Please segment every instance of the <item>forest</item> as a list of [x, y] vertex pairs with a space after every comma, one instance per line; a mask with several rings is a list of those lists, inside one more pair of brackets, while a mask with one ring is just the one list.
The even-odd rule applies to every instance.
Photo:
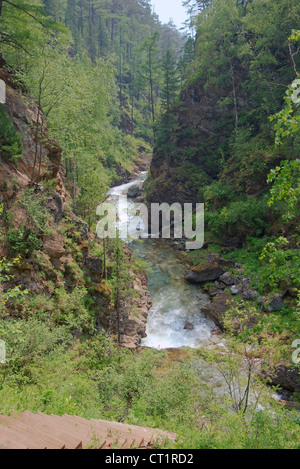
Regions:
[[[300, 190], [300, 6], [298, 0], [182, 0], [189, 18], [180, 30], [171, 19], [165, 25], [154, 11], [151, 0], [0, 0], [0, 448], [7, 448], [15, 430], [5, 434], [5, 421], [16, 412], [21, 417], [19, 445], [25, 433], [26, 413], [62, 418], [66, 415], [156, 429], [170, 436], [147, 449], [300, 449], [300, 324], [299, 194]], [[148, 233], [139, 240], [99, 238], [99, 205], [121, 196], [150, 208], [152, 204], [204, 204], [205, 243], [201, 249], [186, 249], [186, 239], [172, 232], [170, 239], [152, 239]], [[119, 449], [121, 444], [112, 434], [103, 447]], [[92, 439], [85, 448], [100, 448], [100, 442]]]

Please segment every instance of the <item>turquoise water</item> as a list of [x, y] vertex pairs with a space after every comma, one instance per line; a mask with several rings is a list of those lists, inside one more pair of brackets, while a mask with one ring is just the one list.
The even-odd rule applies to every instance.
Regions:
[[[166, 240], [142, 239], [142, 240], [129, 242], [135, 256], [145, 260], [148, 265], [147, 273], [149, 289], [153, 305], [149, 312], [147, 327], [147, 337], [142, 341], [142, 345], [154, 348], [177, 348], [185, 346], [196, 348], [209, 342], [214, 324], [199, 311], [209, 301], [208, 297], [200, 290], [199, 286], [188, 283], [184, 279], [186, 268], [179, 261], [175, 251]], [[128, 184], [121, 185], [110, 190], [108, 201], [113, 202], [120, 205], [119, 216], [119, 226], [122, 233], [128, 221], [126, 210], [126, 202], [129, 209], [134, 200], [129, 199], [120, 201], [120, 196], [125, 196], [129, 188], [137, 182], [142, 182], [146, 177], [146, 173], [142, 173], [137, 179]], [[191, 324], [191, 330], [185, 330], [186, 322]]]
[[[198, 286], [190, 284], [184, 280], [186, 268], [179, 262], [175, 252], [165, 240], [144, 240], [140, 243], [132, 243], [132, 247], [136, 256], [143, 259], [149, 263], [148, 283], [153, 305], [149, 312], [146, 332], [148, 337], [142, 341], [142, 345], [155, 348], [176, 348], [186, 346], [195, 348], [207, 343], [210, 338], [214, 324], [205, 317], [200, 311], [201, 307], [208, 303], [208, 297], [202, 293]], [[193, 330], [185, 330], [186, 322], [192, 324]]]

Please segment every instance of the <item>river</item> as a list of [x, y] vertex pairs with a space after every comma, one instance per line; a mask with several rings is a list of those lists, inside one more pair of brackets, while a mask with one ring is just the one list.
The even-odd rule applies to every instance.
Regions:
[[[142, 340], [142, 346], [159, 349], [187, 347], [196, 348], [207, 344], [211, 337], [211, 333], [215, 326], [205, 315], [200, 313], [200, 309], [209, 302], [208, 296], [204, 294], [198, 286], [186, 282], [184, 278], [186, 267], [179, 261], [177, 253], [167, 240], [143, 238], [137, 241], [128, 241], [135, 256], [146, 261], [148, 265], [147, 272], [148, 283], [153, 305], [149, 312], [147, 327], [146, 331], [147, 337]], [[126, 206], [123, 199], [120, 203], [120, 196], [126, 196], [130, 187], [142, 182], [146, 179], [147, 173], [143, 172], [132, 182], [112, 188], [109, 192], [107, 201], [115, 203], [119, 209], [119, 228], [121, 233], [128, 221]], [[134, 203], [133, 199], [127, 198], [128, 209]]]
[[[156, 239], [150, 239], [144, 235], [143, 239], [129, 242], [135, 256], [146, 261], [148, 265], [147, 270], [148, 285], [153, 305], [149, 312], [146, 332], [147, 336], [140, 345], [155, 349], [179, 349], [183, 347], [189, 347], [195, 349], [208, 345], [214, 347], [214, 343], [226, 350], [226, 341], [221, 337], [212, 336], [212, 331], [215, 327], [214, 323], [206, 317], [200, 311], [203, 306], [209, 302], [208, 296], [202, 292], [200, 287], [185, 281], [186, 268], [180, 261], [177, 253], [168, 240]], [[199, 376], [203, 385], [207, 386], [217, 396], [222, 400], [228, 393], [228, 384], [219, 369], [214, 365], [199, 358], [194, 358], [191, 362], [193, 368]], [[120, 204], [119, 197], [127, 195], [129, 188], [144, 181], [148, 174], [144, 172], [131, 182], [112, 188], [108, 193], [108, 201], [118, 205], [120, 213], [118, 225], [121, 232], [128, 223], [128, 218], [123, 198]], [[234, 386], [236, 394], [243, 393], [247, 382], [245, 371], [241, 369], [238, 381]], [[257, 410], [263, 408], [258, 402], [256, 391], [251, 390], [249, 399], [257, 405]], [[268, 396], [278, 399], [283, 397], [277, 395], [270, 389], [266, 389]], [[128, 198], [126, 203], [128, 210], [135, 203], [133, 199]], [[193, 329], [184, 329], [187, 323], [192, 324]], [[239, 383], [240, 378], [245, 381], [243, 385]]]

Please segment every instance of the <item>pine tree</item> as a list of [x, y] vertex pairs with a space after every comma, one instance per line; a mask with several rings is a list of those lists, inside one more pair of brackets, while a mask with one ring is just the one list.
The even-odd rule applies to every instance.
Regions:
[[155, 102], [156, 102], [154, 89], [157, 75], [158, 65], [158, 46], [159, 34], [157, 31], [145, 40], [143, 45], [143, 49], [146, 55], [145, 66], [145, 72], [147, 76], [149, 85], [149, 103], [151, 111], [152, 122], [154, 127], [155, 119]]
[[157, 144], [166, 157], [167, 159], [167, 167], [168, 177], [170, 174], [170, 168], [171, 156], [174, 152], [176, 146], [173, 138], [176, 127], [176, 116], [173, 107], [176, 101], [178, 94], [179, 82], [176, 62], [173, 53], [169, 49], [162, 61], [163, 79], [162, 94], [161, 98], [162, 104], [162, 112], [161, 117], [158, 123], [157, 136]]

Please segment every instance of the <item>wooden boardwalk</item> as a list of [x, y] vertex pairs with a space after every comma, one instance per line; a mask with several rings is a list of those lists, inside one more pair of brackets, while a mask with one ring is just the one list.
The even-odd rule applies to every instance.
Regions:
[[97, 449], [127, 449], [131, 448], [150, 449], [167, 441], [174, 441], [176, 437], [175, 434], [145, 427], [140, 427], [114, 422], [93, 419], [87, 420], [81, 417], [65, 415], [61, 416], [51, 415], [47, 415], [40, 413], [36, 414], [26, 411], [24, 413], [7, 416], [0, 415], [0, 449], [86, 449], [90, 448]]

